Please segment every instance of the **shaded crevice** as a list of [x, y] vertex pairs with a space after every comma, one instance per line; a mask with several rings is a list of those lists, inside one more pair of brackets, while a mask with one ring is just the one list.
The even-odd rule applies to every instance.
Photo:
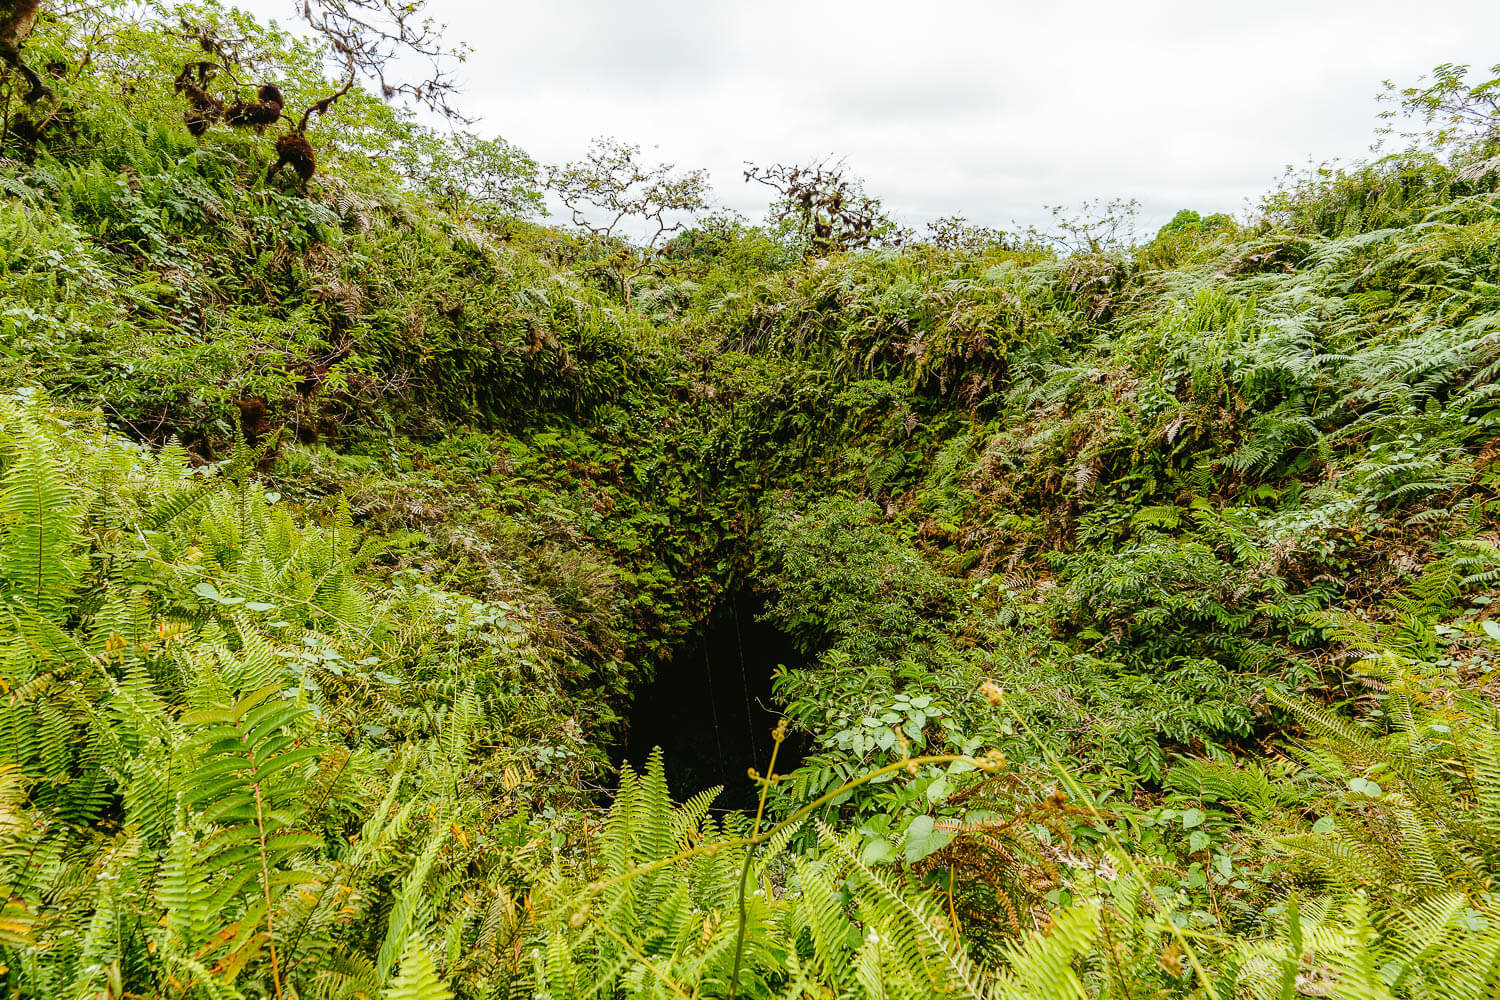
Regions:
[[[779, 665], [798, 666], [803, 660], [789, 637], [759, 619], [762, 602], [748, 591], [729, 592], [697, 633], [686, 639], [671, 658], [659, 665], [653, 680], [635, 689], [620, 759], [639, 771], [656, 745], [663, 749], [667, 780], [674, 798], [683, 799], [718, 784], [725, 788], [713, 805], [720, 808], [747, 810], [755, 807], [757, 789], [746, 773], [751, 766], [764, 773], [772, 751], [772, 732], [780, 716], [772, 697], [772, 678]], [[795, 736], [783, 743], [776, 770], [786, 774], [800, 763], [803, 750]]]

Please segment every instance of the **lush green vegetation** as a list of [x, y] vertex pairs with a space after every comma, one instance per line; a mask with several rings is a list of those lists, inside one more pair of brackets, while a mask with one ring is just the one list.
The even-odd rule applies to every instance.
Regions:
[[[24, 105], [13, 77], [0, 107], [0, 993], [28, 997], [1298, 997], [1477, 997], [1500, 988], [1500, 712], [1494, 700], [1500, 637], [1500, 197], [1493, 90], [1446, 66], [1431, 86], [1393, 94], [1429, 128], [1410, 148], [1373, 164], [1290, 177], [1246, 221], [1185, 210], [1148, 242], [1120, 244], [1110, 221], [1066, 220], [1058, 244], [946, 220], [904, 237], [856, 185], [843, 222], [784, 201], [765, 228], [711, 216], [647, 255], [611, 234], [542, 225], [540, 167], [507, 142], [435, 133], [355, 88], [316, 125], [317, 177], [266, 181], [272, 137], [224, 128], [190, 136], [176, 79], [197, 51], [178, 16], [242, 37], [260, 72], [305, 104], [330, 88], [307, 46], [204, 3], [128, 21], [41, 20], [26, 49], [56, 96]], [[792, 764], [758, 761], [761, 809], [712, 813], [715, 789], [668, 787], [664, 761], [616, 769], [634, 692], [734, 593], [752, 593], [804, 658], [775, 679], [784, 737], [806, 748]]]

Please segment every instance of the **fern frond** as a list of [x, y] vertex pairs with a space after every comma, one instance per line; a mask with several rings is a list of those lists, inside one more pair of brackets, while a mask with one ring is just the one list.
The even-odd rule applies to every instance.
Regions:
[[453, 1000], [453, 994], [438, 976], [431, 958], [419, 936], [413, 935], [407, 941], [401, 952], [399, 969], [395, 978], [383, 994], [385, 1000]]

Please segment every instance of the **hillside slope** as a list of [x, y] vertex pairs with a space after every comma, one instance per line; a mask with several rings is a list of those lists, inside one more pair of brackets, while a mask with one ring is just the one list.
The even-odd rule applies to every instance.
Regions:
[[[193, 47], [145, 20], [99, 41], [49, 23], [28, 44], [81, 70], [56, 82], [56, 103], [7, 116], [0, 171], [0, 985], [15, 996], [755, 996], [1490, 996], [1500, 981], [1500, 929], [1491, 884], [1500, 867], [1500, 718], [1493, 705], [1500, 570], [1500, 199], [1495, 176], [1412, 155], [1280, 188], [1247, 224], [1186, 219], [1141, 246], [1072, 254], [994, 241], [959, 251], [928, 243], [803, 259], [755, 227], [732, 227], [646, 269], [629, 307], [599, 277], [598, 248], [557, 229], [491, 212], [430, 182], [444, 140], [357, 91], [318, 127], [320, 172], [309, 185], [263, 179], [271, 143], [252, 132], [187, 133], [173, 81]], [[241, 19], [266, 71], [309, 93], [324, 85], [303, 48]], [[740, 737], [687, 683], [701, 654], [707, 679], [744, 690], [746, 724], [780, 713], [774, 733]], [[646, 753], [675, 736], [639, 725], [641, 699], [712, 718], [681, 760]], [[748, 768], [773, 777], [729, 788], [719, 813], [703, 776]]]

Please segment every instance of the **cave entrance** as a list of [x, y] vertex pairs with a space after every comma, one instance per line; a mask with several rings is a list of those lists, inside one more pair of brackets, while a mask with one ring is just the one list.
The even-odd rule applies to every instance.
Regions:
[[[780, 716], [772, 701], [772, 676], [779, 665], [796, 666], [804, 661], [789, 638], [758, 618], [763, 603], [751, 593], [733, 591], [708, 618], [700, 632], [688, 639], [669, 660], [659, 665], [653, 681], [635, 690], [622, 758], [640, 771], [655, 746], [663, 749], [666, 777], [674, 798], [684, 799], [715, 784], [725, 787], [713, 806], [725, 809], [754, 810], [759, 791], [746, 774], [751, 766], [764, 773], [772, 753], [772, 732]], [[794, 735], [782, 744], [776, 771], [785, 774], [800, 764], [803, 749]]]

